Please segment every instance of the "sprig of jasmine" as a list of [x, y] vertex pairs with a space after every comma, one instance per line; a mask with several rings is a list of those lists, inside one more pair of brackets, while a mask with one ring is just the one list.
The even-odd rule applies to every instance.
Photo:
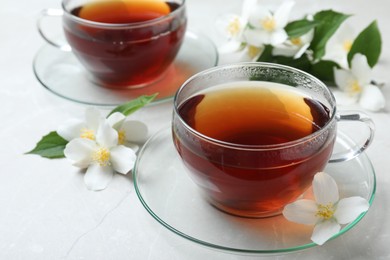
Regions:
[[[95, 109], [87, 109], [85, 118], [84, 122], [83, 120], [73, 119], [69, 120], [68, 124], [72, 124], [72, 122], [79, 125], [79, 133], [74, 135], [73, 138], [66, 133], [63, 133], [61, 136], [57, 131], [53, 131], [46, 135], [42, 137], [35, 147], [35, 148], [25, 154], [35, 154], [45, 158], [52, 159], [63, 158], [65, 157], [64, 152], [65, 147], [71, 139], [76, 137], [81, 137], [88, 138], [88, 134], [91, 134], [96, 131], [98, 126], [98, 122], [90, 122], [101, 120], [99, 111]], [[113, 109], [107, 116], [108, 117], [114, 113], [117, 112], [125, 116], [128, 116], [136, 111], [141, 108], [153, 101], [158, 94], [148, 96], [144, 95], [137, 98], [121, 105]], [[62, 127], [60, 125], [60, 130]]]
[[62, 158], [66, 157], [73, 165], [82, 169], [86, 169], [84, 177], [84, 181], [88, 189], [95, 190], [101, 190], [106, 188], [113, 176], [114, 172], [126, 174], [133, 168], [136, 158], [137, 144], [146, 140], [148, 127], [142, 122], [133, 120], [127, 120], [127, 116], [151, 102], [158, 94], [148, 96], [142, 96], [129, 102], [114, 108], [105, 118], [97, 108], [86, 108], [84, 119], [72, 119], [67, 121], [56, 130], [44, 136], [28, 154], [36, 154], [48, 159]]
[[[356, 55], [362, 55], [366, 57], [369, 67], [373, 68], [377, 63], [380, 57], [382, 45], [381, 35], [376, 21], [374, 21], [361, 31], [356, 37], [352, 36], [346, 22], [351, 15], [342, 13], [332, 10], [322, 10], [313, 14], [309, 14], [298, 20], [288, 21], [288, 17], [293, 9], [294, 1], [285, 1], [278, 7], [272, 10], [252, 0], [244, 0], [242, 15], [227, 16], [221, 21], [217, 23], [221, 31], [225, 31], [228, 41], [219, 48], [222, 62], [257, 61], [283, 64], [303, 70], [315, 76], [331, 86], [336, 86], [337, 81], [335, 77], [335, 69], [352, 70], [352, 61]], [[370, 99], [380, 98], [371, 102], [362, 102], [366, 104], [376, 104], [372, 106], [364, 106], [367, 110], [378, 111], [384, 107], [383, 96], [379, 89], [380, 95], [370, 95]], [[354, 95], [355, 101], [368, 100], [363, 91]], [[342, 92], [346, 88], [338, 86]], [[226, 17], [231, 17], [230, 21]], [[246, 24], [242, 25], [244, 20]]]

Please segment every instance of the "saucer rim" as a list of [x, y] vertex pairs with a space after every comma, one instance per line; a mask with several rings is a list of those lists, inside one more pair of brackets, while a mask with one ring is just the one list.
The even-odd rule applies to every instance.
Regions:
[[[38, 59], [47, 48], [54, 48], [55, 51], [56, 48], [48, 43], [44, 43], [38, 50], [35, 54], [32, 63], [33, 72], [35, 77], [42, 87], [59, 98], [69, 101], [73, 102], [77, 104], [86, 105], [90, 105], [105, 108], [112, 108], [117, 106], [123, 104], [123, 102], [111, 102], [107, 103], [86, 101], [80, 100], [63, 94], [55, 90], [51, 87], [46, 84], [40, 75], [37, 68]], [[186, 43], [186, 38], [200, 38], [209, 45], [210, 51], [214, 53], [215, 57], [212, 63], [206, 68], [209, 68], [217, 66], [219, 62], [219, 53], [216, 44], [207, 36], [201, 32], [191, 29], [187, 29], [184, 36], [183, 45]], [[176, 90], [168, 96], [161, 98], [162, 99], [156, 98], [146, 106], [152, 106], [162, 104], [167, 102], [173, 100]], [[92, 82], [90, 83], [97, 87], [102, 87], [93, 82]], [[198, 73], [202, 70], [197, 70], [193, 75]], [[175, 64], [175, 60], [174, 60], [172, 64]], [[186, 80], [192, 76], [191, 74]], [[58, 52], [62, 50], [57, 49]], [[176, 88], [179, 89], [181, 85]], [[71, 50], [69, 53], [71, 54]], [[126, 90], [129, 91], [129, 89]]]
[[[195, 237], [188, 235], [169, 224], [162, 219], [153, 211], [145, 200], [144, 200], [138, 184], [138, 177], [137, 179], [139, 161], [145, 151], [155, 139], [164, 134], [171, 129], [167, 126], [162, 128], [150, 137], [145, 143], [139, 152], [132, 172], [133, 184], [138, 198], [145, 209], [157, 222], [173, 233], [189, 241], [205, 247], [227, 253], [251, 255], [263, 256], [278, 255], [296, 252], [319, 246], [319, 245], [313, 242], [297, 246], [285, 248], [265, 250], [263, 249], [259, 250], [251, 249], [242, 249], [219, 245], [204, 241]], [[332, 240], [342, 235], [357, 225], [368, 212], [375, 198], [377, 182], [376, 179], [376, 172], [370, 159], [365, 152], [350, 160], [364, 160], [370, 170], [369, 174], [372, 178], [372, 184], [370, 197], [368, 201], [369, 205], [369, 209], [365, 212], [362, 213], [350, 223], [347, 225], [343, 226], [341, 230], [331, 238], [328, 241]], [[338, 131], [338, 134], [348, 141], [353, 143], [348, 136], [340, 131]]]

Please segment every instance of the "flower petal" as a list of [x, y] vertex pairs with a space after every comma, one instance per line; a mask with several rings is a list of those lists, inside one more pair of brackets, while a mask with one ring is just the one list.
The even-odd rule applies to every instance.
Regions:
[[239, 51], [241, 47], [242, 43], [238, 41], [232, 40], [224, 44], [219, 47], [218, 50], [220, 54], [231, 53]]
[[315, 202], [311, 200], [303, 199], [302, 200], [298, 200], [292, 203], [285, 206], [283, 212], [284, 217], [288, 220], [294, 222], [302, 224], [310, 225], [314, 225], [317, 221], [318, 220], [316, 216], [315, 215], [317, 210], [317, 206]]
[[249, 55], [248, 50], [246, 47], [245, 49], [238, 51], [230, 53], [220, 53], [219, 61], [219, 65], [232, 63], [241, 62], [246, 62], [255, 60], [258, 56], [251, 58]]
[[137, 153], [139, 149], [139, 145], [133, 143], [130, 143], [126, 144], [126, 146], [127, 147], [134, 151], [134, 153]]
[[142, 122], [140, 121], [130, 120], [124, 122], [121, 129], [122, 130], [124, 131], [126, 136], [126, 140], [130, 142], [145, 142], [147, 138], [148, 134], [148, 127]]
[[359, 101], [360, 106], [368, 110], [373, 111], [378, 111], [384, 108], [386, 102], [385, 98], [383, 94], [378, 87], [370, 84], [364, 87]]
[[335, 203], [339, 200], [339, 196], [338, 187], [335, 181], [331, 176], [326, 173], [322, 172], [318, 172], [314, 177], [313, 184], [313, 191], [315, 199], [318, 204], [321, 204], [326, 205], [330, 203], [334, 204]]
[[333, 61], [339, 65], [340, 65], [341, 68], [345, 69], [349, 69], [349, 63], [348, 65], [347, 55], [343, 48], [339, 46], [334, 46], [331, 52], [326, 52], [322, 60], [326, 60]]
[[121, 126], [123, 122], [126, 118], [126, 116], [119, 112], [115, 112], [108, 117], [106, 121], [110, 124], [109, 125], [113, 127], [113, 128], [118, 130]]
[[363, 198], [358, 196], [354, 196], [354, 197], [345, 198], [340, 200], [337, 206], [336, 213], [335, 211], [334, 216], [338, 222], [338, 223], [343, 224], [347, 224], [351, 222], [357, 218], [360, 214], [368, 210], [369, 208], [369, 204], [367, 200]]
[[242, 20], [247, 21], [252, 11], [256, 6], [257, 2], [257, 0], [244, 0], [242, 6], [241, 16]]
[[112, 164], [113, 169], [118, 172], [123, 174], [127, 174], [134, 166], [134, 165], [136, 158], [135, 152], [131, 149], [122, 145], [120, 145], [110, 150], [111, 158], [110, 160]]
[[334, 61], [339, 64], [343, 68], [348, 69], [349, 65], [347, 59], [347, 55], [350, 48], [349, 44], [352, 44], [356, 35], [355, 32], [355, 28], [349, 23], [343, 23], [331, 37], [326, 44], [325, 53], [323, 60], [330, 60]]
[[93, 164], [88, 167], [88, 168], [84, 176], [84, 181], [88, 189], [96, 191], [105, 189], [111, 180], [113, 176], [113, 169], [109, 166], [101, 166], [97, 164]]
[[296, 54], [299, 49], [297, 46], [291, 45], [292, 46], [288, 45], [282, 44], [281, 45], [275, 46], [272, 51], [272, 55], [277, 56], [281, 56], [292, 57]]
[[341, 227], [340, 226], [337, 222], [333, 220], [328, 220], [330, 221], [325, 221], [320, 223], [315, 226], [311, 239], [315, 244], [321, 245], [323, 244], [333, 236], [339, 232]]
[[284, 42], [288, 39], [288, 36], [285, 30], [281, 29], [280, 29], [272, 32], [270, 36], [270, 41], [269, 43], [274, 46], [280, 44]]
[[334, 76], [336, 85], [342, 90], [344, 91], [348, 90], [349, 85], [354, 81], [355, 81], [355, 78], [350, 71], [342, 69], [338, 69], [334, 68]]
[[98, 144], [104, 147], [109, 148], [116, 146], [118, 142], [118, 132], [109, 125], [108, 122], [104, 122], [101, 124], [100, 125], [96, 135], [96, 140]]
[[368, 64], [366, 56], [359, 53], [358, 53], [353, 56], [353, 57], [351, 61], [351, 71], [353, 75], [357, 78], [360, 85], [363, 86], [369, 84], [371, 80], [371, 72], [372, 70]]
[[333, 93], [335, 97], [336, 101], [338, 105], [351, 105], [356, 103], [358, 99], [359, 95], [352, 95], [348, 93], [344, 92], [343, 92], [340, 90], [334, 90]]
[[85, 112], [85, 116], [86, 122], [87, 127], [91, 129], [96, 131], [98, 129], [99, 125], [104, 118], [101, 114], [99, 110], [94, 107], [88, 107]]
[[[236, 39], [236, 36], [238, 36], [244, 28], [245, 24], [242, 24], [242, 18], [239, 16], [235, 14], [224, 14], [224, 15], [217, 17], [215, 24], [216, 29], [219, 34], [227, 39]], [[230, 29], [232, 25], [238, 26], [237, 31], [235, 30], [231, 31], [228, 29]]]
[[97, 147], [97, 145], [94, 141], [87, 139], [81, 138], [77, 138], [72, 140], [65, 146], [64, 153], [65, 157], [71, 161], [73, 165], [82, 168], [84, 168], [88, 167], [92, 160], [92, 156], [93, 152]]
[[304, 54], [309, 47], [310, 45], [310, 43], [305, 43], [307, 44], [302, 45], [300, 49], [298, 50], [294, 56], [294, 59], [298, 59], [299, 58]]
[[[328, 43], [331, 43], [332, 45], [337, 44], [342, 45], [346, 42], [353, 42], [356, 36], [356, 26], [353, 26], [353, 23], [347, 23], [342, 23], [336, 31], [329, 40]], [[346, 52], [350, 50], [346, 49], [345, 49]]]
[[255, 28], [260, 29], [264, 28], [262, 26], [262, 21], [267, 18], [272, 18], [272, 13], [266, 7], [258, 5], [256, 5], [256, 7], [252, 9], [248, 18], [248, 22]]
[[246, 30], [244, 33], [244, 37], [246, 41], [249, 45], [258, 46], [260, 46], [264, 44], [270, 44], [271, 42], [271, 33], [267, 32], [268, 31], [257, 29], [249, 29], [251, 30]]
[[309, 32], [301, 36], [300, 35], [300, 40], [301, 40], [303, 44], [310, 44], [314, 37], [314, 29], [311, 29]]
[[57, 133], [66, 140], [69, 141], [70, 141], [73, 139], [80, 137], [81, 129], [85, 128], [86, 126], [84, 122], [78, 119], [73, 119], [69, 120], [62, 125], [61, 124], [57, 130]]
[[274, 18], [276, 21], [276, 28], [279, 29], [283, 28], [287, 25], [290, 13], [295, 3], [294, 1], [284, 1], [280, 6], [275, 12], [274, 14]]

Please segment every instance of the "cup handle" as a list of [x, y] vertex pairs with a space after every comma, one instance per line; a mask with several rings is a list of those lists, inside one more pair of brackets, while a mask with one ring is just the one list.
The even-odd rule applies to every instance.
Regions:
[[335, 119], [339, 122], [356, 122], [363, 123], [367, 127], [369, 131], [367, 135], [365, 140], [359, 145], [354, 146], [347, 150], [339, 153], [333, 154], [329, 161], [331, 163], [347, 161], [352, 159], [356, 157], [364, 151], [365, 151], [372, 141], [374, 136], [375, 128], [374, 123], [368, 115], [359, 111], [345, 111], [347, 112], [342, 112], [337, 114]]
[[43, 20], [49, 17], [62, 17], [64, 12], [60, 9], [54, 9], [48, 8], [50, 9], [46, 9], [42, 10], [37, 20], [37, 25], [38, 31], [44, 40], [53, 46], [58, 48], [62, 50], [63, 51], [67, 51], [67, 52], [71, 51], [71, 47], [67, 44], [61, 44], [54, 41], [49, 38], [44, 32], [42, 25]]

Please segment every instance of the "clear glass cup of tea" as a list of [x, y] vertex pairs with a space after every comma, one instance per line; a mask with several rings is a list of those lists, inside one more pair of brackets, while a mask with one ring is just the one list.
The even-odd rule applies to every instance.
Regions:
[[[174, 144], [192, 179], [197, 185], [210, 203], [219, 209], [234, 215], [249, 217], [266, 217], [279, 214], [285, 205], [294, 201], [310, 187], [314, 175], [324, 169], [328, 162], [338, 162], [348, 160], [360, 154], [372, 142], [374, 131], [373, 122], [362, 112], [341, 113], [337, 112], [335, 99], [330, 90], [320, 80], [302, 71], [287, 66], [265, 63], [240, 63], [217, 67], [198, 73], [186, 81], [177, 92], [174, 99], [174, 108], [172, 126]], [[348, 150], [332, 154], [337, 134], [337, 124], [346, 121], [359, 123], [358, 127], [369, 129], [360, 133], [361, 140]]]
[[[43, 38], [49, 43], [65, 51], [71, 50], [88, 72], [92, 81], [102, 86], [110, 88], [133, 88], [145, 86], [163, 77], [164, 73], [175, 58], [183, 41], [187, 22], [185, 6], [185, 0], [62, 0], [62, 10], [52, 9], [43, 10], [42, 15], [38, 20], [38, 29]], [[42, 22], [45, 17], [61, 16], [67, 44], [60, 44], [46, 35], [42, 27]]]

